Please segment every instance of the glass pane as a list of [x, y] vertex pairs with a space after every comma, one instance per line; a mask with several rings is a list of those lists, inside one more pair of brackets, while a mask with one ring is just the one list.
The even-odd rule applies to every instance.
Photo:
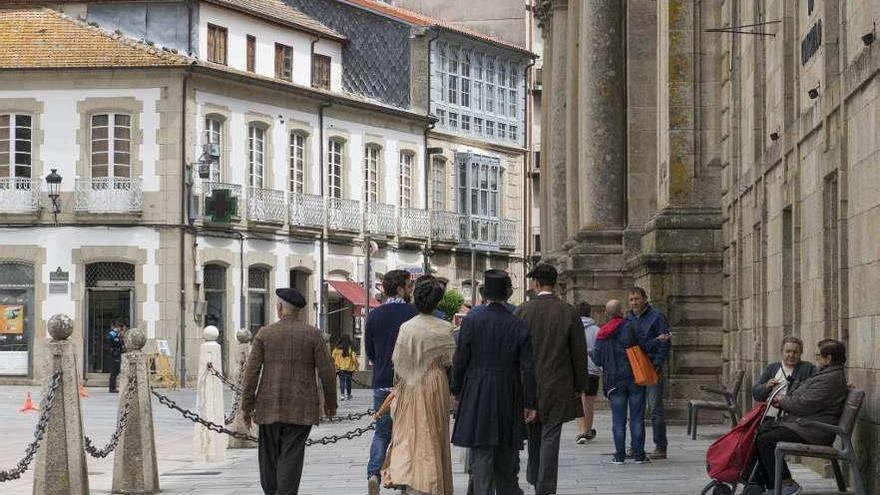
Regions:
[[8, 127], [9, 125], [10, 119], [10, 115], [8, 114], [2, 114], [4, 115], [0, 115], [0, 126], [4, 126]]
[[114, 121], [116, 126], [120, 126], [129, 127], [130, 125], [130, 116], [123, 114], [115, 114], [114, 117]]
[[113, 168], [114, 173], [114, 177], [123, 178], [130, 178], [130, 167], [126, 166], [121, 166], [117, 164]]
[[114, 128], [114, 136], [118, 139], [130, 139], [130, 128], [118, 126]]
[[[92, 166], [92, 177], [108, 177], [108, 168], [105, 164], [101, 166]], [[95, 162], [93, 156], [93, 164]]]
[[[32, 167], [25, 165], [26, 166], [19, 165], [15, 167], [15, 177], [24, 178], [32, 178]], [[0, 177], [5, 176], [2, 174], [0, 174]], [[27, 186], [28, 190], [31, 186]]]
[[108, 115], [106, 114], [100, 114], [98, 115], [93, 115], [92, 118], [92, 125], [95, 126], [107, 126], [108, 124]]
[[0, 126], [0, 141], [4, 140], [8, 141], [8, 140], [10, 136], [10, 131], [9, 127], [4, 127]]
[[118, 152], [128, 153], [130, 150], [130, 141], [126, 140], [116, 139], [114, 142], [114, 150]]
[[19, 165], [30, 165], [31, 161], [31, 157], [30, 153], [16, 153], [15, 158], [15, 163]]
[[109, 141], [105, 140], [93, 140], [92, 145], [92, 149], [93, 153], [104, 152], [108, 151], [108, 145]]
[[98, 153], [92, 153], [92, 159], [91, 161], [93, 165], [106, 165], [108, 162], [108, 156], [106, 152], [100, 152]]
[[4, 177], [8, 176], [8, 170], [9, 158], [10, 156], [8, 152], [6, 152], [0, 151], [0, 165], [1, 165], [5, 166], [3, 167], [6, 172], [7, 173], [0, 173], [0, 177]]
[[119, 165], [126, 165], [130, 164], [130, 154], [123, 152], [114, 152], [114, 164]]
[[15, 147], [17, 152], [30, 153], [31, 151], [31, 142], [27, 140], [23, 140], [19, 141], [16, 141]]
[[94, 127], [92, 130], [92, 140], [99, 139], [108, 139], [108, 127]]
[[31, 140], [31, 129], [28, 127], [16, 127], [15, 134], [16, 139], [25, 140]]

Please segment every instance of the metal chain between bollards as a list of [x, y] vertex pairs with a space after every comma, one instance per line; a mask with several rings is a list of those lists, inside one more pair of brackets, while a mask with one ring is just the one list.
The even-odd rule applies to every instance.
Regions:
[[55, 402], [56, 394], [61, 382], [62, 372], [57, 370], [53, 375], [45, 397], [41, 400], [40, 409], [40, 416], [35, 428], [34, 439], [25, 449], [25, 455], [17, 464], [15, 468], [4, 471], [0, 471], [0, 482], [4, 482], [17, 479], [26, 471], [31, 463], [44, 436], [50, 419], [50, 413]]
[[211, 374], [219, 379], [223, 383], [239, 395], [242, 391], [240, 386], [234, 383], [228, 378], [221, 373], [213, 367], [212, 363], [208, 362], [207, 365], [207, 371]]
[[352, 382], [357, 385], [368, 389], [373, 389], [372, 385], [369, 385], [362, 382], [356, 379], [352, 375], [351, 380]]
[[[258, 442], [258, 438], [244, 433], [235, 432], [217, 424], [200, 417], [197, 413], [179, 406], [175, 401], [151, 389], [151, 393], [158, 399], [160, 403], [173, 410], [180, 412], [184, 417], [192, 422], [200, 424], [212, 431], [228, 435], [241, 440], [246, 440], [254, 442]], [[340, 435], [331, 435], [315, 439], [308, 439], [305, 444], [306, 446], [319, 445], [326, 445], [335, 443], [341, 440], [350, 440], [361, 436], [367, 432], [375, 429], [375, 422], [371, 422], [368, 426], [355, 429]], [[365, 413], [359, 413], [359, 418], [368, 415]]]
[[343, 416], [334, 416], [329, 418], [325, 418], [324, 421], [331, 422], [340, 422], [357, 420], [362, 418], [366, 416], [372, 416], [376, 411], [372, 409], [368, 409], [367, 411], [359, 413], [353, 413]]
[[135, 373], [131, 373], [128, 378], [128, 383], [122, 412], [118, 420], [116, 429], [107, 445], [100, 450], [93, 446], [92, 441], [88, 436], [84, 436], [84, 448], [87, 453], [96, 458], [104, 458], [114, 451], [117, 445], [121, 434], [127, 426], [129, 416], [131, 412], [134, 395], [136, 391], [137, 379]]
[[239, 367], [237, 387], [234, 397], [231, 411], [229, 415], [225, 417], [225, 424], [228, 425], [233, 422], [239, 407], [242, 394], [242, 388], [246, 366], [246, 360], [242, 360]]

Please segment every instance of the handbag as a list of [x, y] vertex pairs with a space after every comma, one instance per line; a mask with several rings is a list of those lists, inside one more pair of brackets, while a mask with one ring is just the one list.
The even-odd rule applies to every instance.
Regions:
[[635, 384], [639, 386], [649, 386], [656, 385], [659, 381], [659, 377], [656, 370], [644, 350], [637, 343], [634, 335], [635, 330], [631, 330], [630, 346], [625, 349], [626, 353], [633, 375]]

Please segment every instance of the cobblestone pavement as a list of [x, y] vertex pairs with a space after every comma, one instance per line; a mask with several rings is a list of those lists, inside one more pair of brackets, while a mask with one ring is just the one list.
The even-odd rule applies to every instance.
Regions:
[[[706, 447], [725, 429], [716, 425], [701, 427], [701, 435], [695, 442], [686, 437], [684, 425], [669, 426], [669, 459], [644, 465], [611, 466], [609, 462], [612, 445], [610, 434], [610, 412], [598, 411], [596, 421], [597, 439], [586, 445], [576, 445], [573, 441], [576, 431], [574, 423], [566, 424], [563, 430], [559, 491], [559, 495], [616, 494], [697, 494], [708, 481], [704, 465]], [[198, 467], [191, 463], [193, 426], [178, 414], [153, 400], [153, 407], [162, 494], [181, 494], [202, 493], [214, 495], [237, 494], [261, 494], [255, 450], [229, 450], [226, 463]], [[313, 446], [308, 449], [300, 494], [362, 495], [366, 493], [365, 472], [371, 434], [328, 446]], [[9, 469], [17, 462], [32, 436], [37, 413], [17, 413], [29, 388], [6, 386], [0, 389], [0, 469]], [[103, 447], [113, 430], [118, 397], [98, 389], [89, 389], [90, 397], [82, 400], [85, 433]], [[103, 460], [88, 458], [92, 494], [107, 494], [111, 490], [113, 455]], [[800, 466], [793, 466], [794, 475], [806, 489], [831, 491], [833, 483]], [[356, 389], [354, 400], [341, 402], [339, 414], [365, 411], [370, 405], [371, 392]], [[33, 465], [21, 480], [0, 484], [0, 494], [31, 494]], [[357, 422], [323, 424], [312, 429], [311, 438], [345, 431], [368, 422], [366, 418]], [[460, 451], [453, 449], [456, 494], [464, 494], [467, 480], [462, 471]], [[167, 394], [184, 407], [194, 407], [195, 391], [185, 390]], [[521, 484], [526, 494], [534, 493], [521, 475]], [[226, 393], [227, 407], [231, 405], [232, 393]], [[39, 393], [34, 391], [34, 401], [39, 400]]]

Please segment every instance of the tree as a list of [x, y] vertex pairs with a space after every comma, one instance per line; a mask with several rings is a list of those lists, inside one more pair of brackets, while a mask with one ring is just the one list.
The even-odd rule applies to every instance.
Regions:
[[451, 321], [456, 313], [459, 311], [464, 302], [464, 298], [457, 290], [452, 289], [446, 291], [438, 306], [438, 307], [446, 316], [446, 320]]

